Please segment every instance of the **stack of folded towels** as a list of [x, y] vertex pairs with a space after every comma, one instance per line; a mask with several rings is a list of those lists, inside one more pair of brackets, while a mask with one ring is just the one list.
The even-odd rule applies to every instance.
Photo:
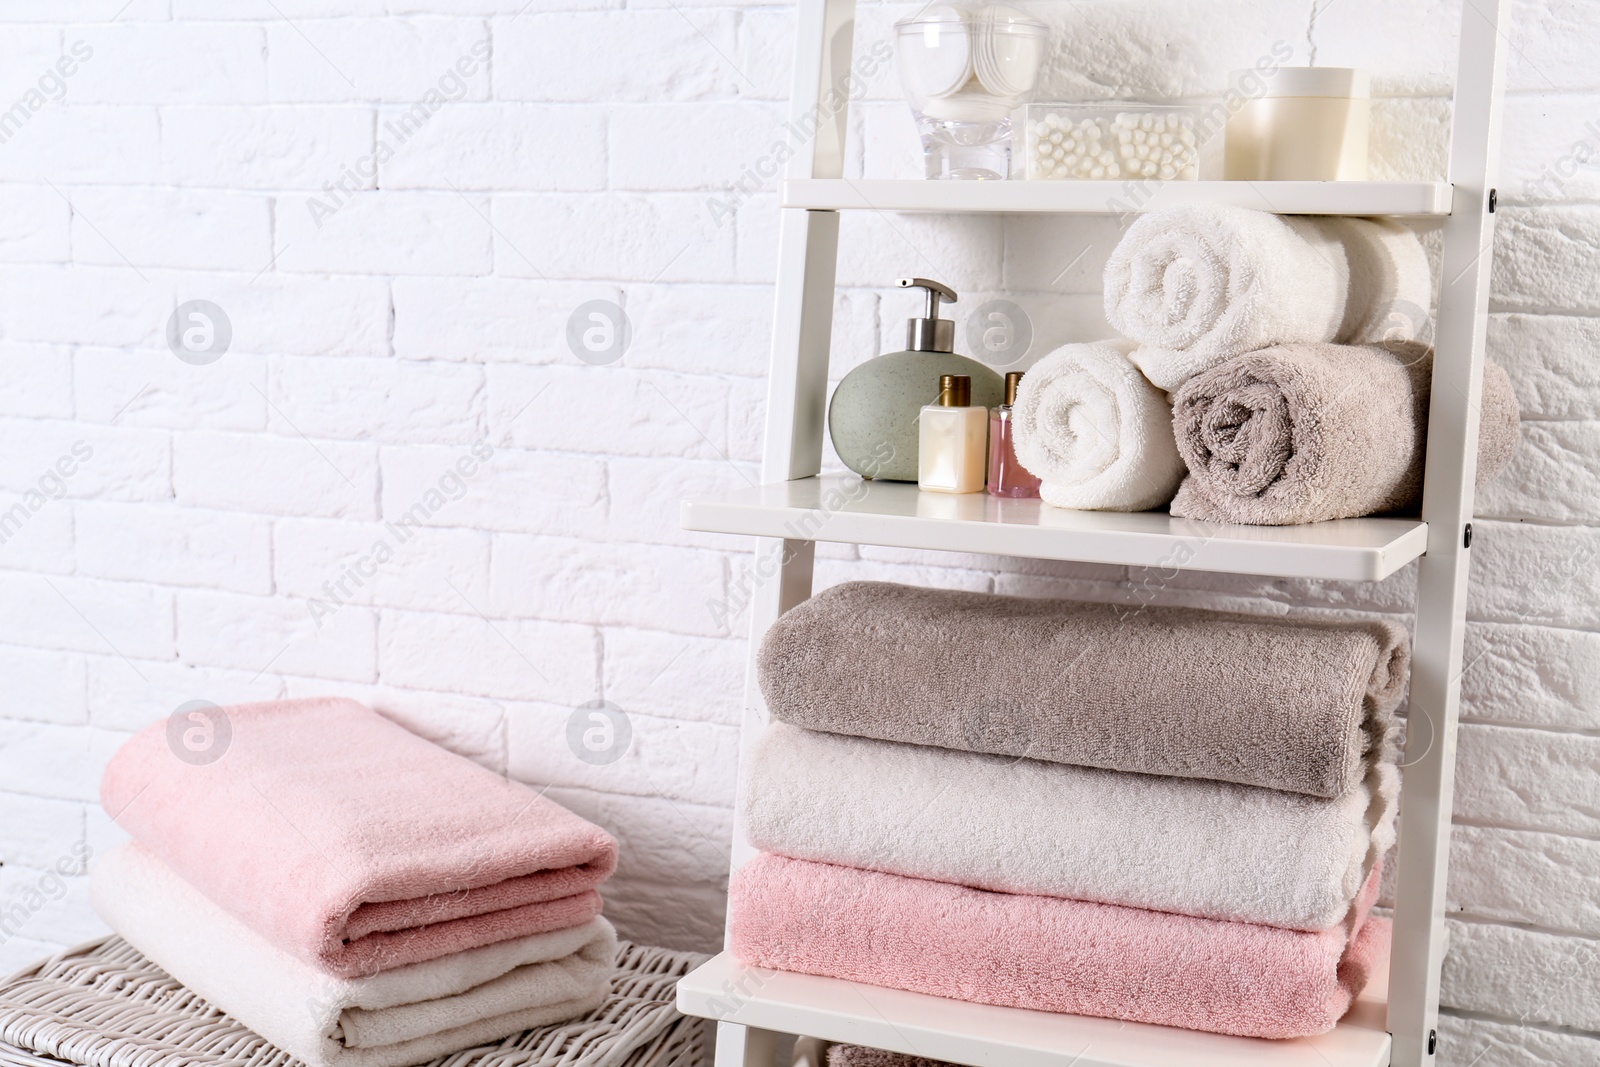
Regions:
[[[1420, 341], [1434, 292], [1426, 255], [1414, 232], [1391, 220], [1291, 217], [1219, 205], [1189, 205], [1145, 215], [1130, 228], [1108, 261], [1103, 284], [1107, 319], [1126, 339], [1065, 346], [1045, 357], [1025, 376], [1016, 401], [1015, 442], [1020, 463], [1040, 479], [1045, 503], [1073, 509], [1134, 511], [1170, 504], [1172, 515], [1263, 526], [1306, 523], [1415, 507], [1420, 500], [1433, 351]], [[1481, 486], [1507, 465], [1518, 441], [1519, 415], [1507, 375], [1497, 364], [1487, 363], [1483, 380], [1477, 474]]]
[[1381, 859], [1393, 843], [1397, 778], [1393, 723], [1409, 660], [1403, 632], [1388, 623], [1317, 624], [1204, 612], [1015, 598], [863, 582], [833, 587], [783, 615], [767, 634], [760, 653], [760, 684], [772, 717], [744, 777], [746, 834], [761, 853], [736, 873], [731, 890], [730, 948], [747, 965], [816, 974], [972, 1001], [1274, 1039], [1330, 1030], [1387, 955], [1388, 923], [1369, 914], [1378, 892]]
[[617, 943], [596, 889], [616, 867], [617, 845], [609, 835], [534, 791], [437, 747], [349, 699], [313, 699], [231, 707], [212, 726], [221, 758], [198, 764], [160, 722], [128, 741], [110, 762], [101, 785], [106, 812], [134, 838], [98, 860], [91, 879], [92, 902], [103, 919], [134, 947], [215, 1006], [312, 1067], [401, 1067], [586, 1014], [608, 995]]

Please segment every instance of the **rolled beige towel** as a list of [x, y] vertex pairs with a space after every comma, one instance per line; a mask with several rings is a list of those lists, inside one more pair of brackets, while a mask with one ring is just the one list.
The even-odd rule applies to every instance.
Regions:
[[[1249, 525], [1288, 525], [1370, 515], [1414, 506], [1420, 501], [1433, 351], [1418, 343], [1353, 346], [1322, 344], [1282, 345], [1235, 357], [1191, 379], [1176, 393], [1173, 432], [1189, 471], [1170, 507], [1175, 516]], [[1492, 362], [1485, 364], [1477, 484], [1483, 485], [1508, 464], [1520, 436], [1517, 404], [1504, 370]]]

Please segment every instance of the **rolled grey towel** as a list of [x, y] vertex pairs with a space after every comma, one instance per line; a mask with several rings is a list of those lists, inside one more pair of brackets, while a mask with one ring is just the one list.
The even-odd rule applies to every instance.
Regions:
[[[1233, 358], [1191, 378], [1178, 392], [1174, 404], [1174, 434], [1189, 471], [1171, 505], [1172, 515], [1220, 522], [1259, 525], [1290, 525], [1370, 515], [1414, 506], [1420, 501], [1433, 351], [1419, 344], [1398, 342], [1385, 345], [1294, 344], [1267, 348]], [[1486, 362], [1476, 483], [1483, 485], [1508, 464], [1519, 437], [1517, 405], [1503, 368]]]
[[1326, 797], [1339, 796], [1362, 781], [1370, 753], [1388, 737], [1410, 659], [1405, 633], [1389, 621], [1346, 623], [1297, 622], [1178, 608], [1143, 608], [927, 589], [875, 582], [852, 582], [823, 591], [780, 617], [764, 637], [757, 664], [762, 692], [773, 717], [796, 726], [842, 734], [1117, 770], [1234, 782]]

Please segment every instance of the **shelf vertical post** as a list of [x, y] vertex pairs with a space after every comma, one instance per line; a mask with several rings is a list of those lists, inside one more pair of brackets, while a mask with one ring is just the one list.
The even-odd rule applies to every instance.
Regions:
[[[811, 477], [820, 472], [837, 263], [839, 216], [836, 211], [783, 209], [780, 214], [772, 352], [761, 476], [763, 484]], [[845, 81], [851, 71], [855, 0], [799, 0], [789, 132], [802, 138], [786, 167], [786, 178], [837, 178], [843, 176], [849, 96]], [[757, 680], [756, 655], [762, 636], [778, 616], [811, 594], [815, 542], [806, 539], [760, 538], [752, 568], [756, 586], [750, 602], [750, 646], [741, 729], [739, 791], [767, 716]], [[775, 1035], [728, 1022], [719, 1022], [716, 1067], [771, 1067], [776, 1050]], [[734, 828], [732, 867], [737, 871], [752, 855], [740, 816]]]
[[1491, 197], [1498, 167], [1500, 117], [1511, 0], [1468, 0], [1463, 6], [1450, 151], [1450, 178], [1454, 186], [1452, 213], [1445, 222], [1422, 515], [1429, 528], [1427, 552], [1419, 563], [1416, 625], [1405, 758], [1401, 835], [1388, 1020], [1393, 1039], [1393, 1067], [1428, 1067], [1436, 1062], [1438, 1003], [1444, 948], [1444, 917], [1469, 554], [1463, 533], [1472, 516], [1494, 225]]

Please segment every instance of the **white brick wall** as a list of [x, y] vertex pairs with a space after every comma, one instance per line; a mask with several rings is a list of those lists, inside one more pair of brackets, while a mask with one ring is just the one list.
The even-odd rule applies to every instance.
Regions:
[[[94, 803], [99, 768], [123, 737], [188, 701], [347, 693], [493, 769], [554, 786], [553, 795], [616, 832], [625, 850], [607, 907], [631, 937], [705, 949], [719, 938], [745, 640], [712, 615], [747, 561], [740, 543], [678, 529], [678, 499], [756, 477], [777, 226], [770, 187], [718, 226], [706, 203], [771, 146], [787, 94], [793, 8], [712, 0], [356, 0], [336, 7], [307, 0], [19, 0], [0, 9], [7, 45], [0, 108], [79, 41], [91, 51], [54, 100], [0, 146], [0, 509], [8, 508], [76, 446], [86, 454], [54, 498], [0, 548], [0, 897], [32, 883], [80, 841], [102, 849], [119, 836]], [[1593, 3], [1525, 0], [1517, 7], [1490, 338], [1530, 422], [1512, 473], [1482, 494], [1469, 625], [1442, 1064], [1578, 1066], [1600, 1061], [1594, 961], [1600, 826], [1600, 326], [1600, 163], [1536, 186], [1580, 139], [1600, 148], [1600, 15]], [[1377, 174], [1434, 177], [1441, 166], [1459, 0], [1290, 5], [1273, 0], [1087, 0], [1057, 9], [1077, 36], [1049, 91], [1069, 94], [1205, 94], [1280, 39], [1305, 57], [1374, 69]], [[1102, 332], [1096, 276], [1118, 233], [1108, 221], [848, 216], [844, 225], [832, 377], [893, 346], [914, 302], [884, 287], [910, 269], [960, 286], [957, 320], [988, 295], [1010, 295], [1036, 319], [1036, 349]], [[869, 576], [985, 590], [1127, 599], [1151, 577], [1129, 570], [824, 545], [817, 572], [824, 583]], [[1408, 612], [1411, 572], [1374, 587], [1187, 574], [1159, 589], [1171, 601], [1268, 611]], [[874, 78], [850, 128], [850, 174], [915, 174], [917, 145], [891, 69]], [[221, 305], [234, 329], [230, 352], [207, 367], [177, 361], [163, 339], [174, 306], [195, 298]], [[0, 951], [0, 971], [96, 930], [79, 879]], [[603, 697], [631, 714], [633, 744], [616, 764], [580, 763], [564, 742], [571, 709]], [[588, 366], [566, 348], [567, 316], [590, 299], [626, 307], [634, 341], [617, 365]], [[863, 51], [913, 5], [862, 4], [856, 37]], [[380, 541], [394, 556], [367, 566]]]

